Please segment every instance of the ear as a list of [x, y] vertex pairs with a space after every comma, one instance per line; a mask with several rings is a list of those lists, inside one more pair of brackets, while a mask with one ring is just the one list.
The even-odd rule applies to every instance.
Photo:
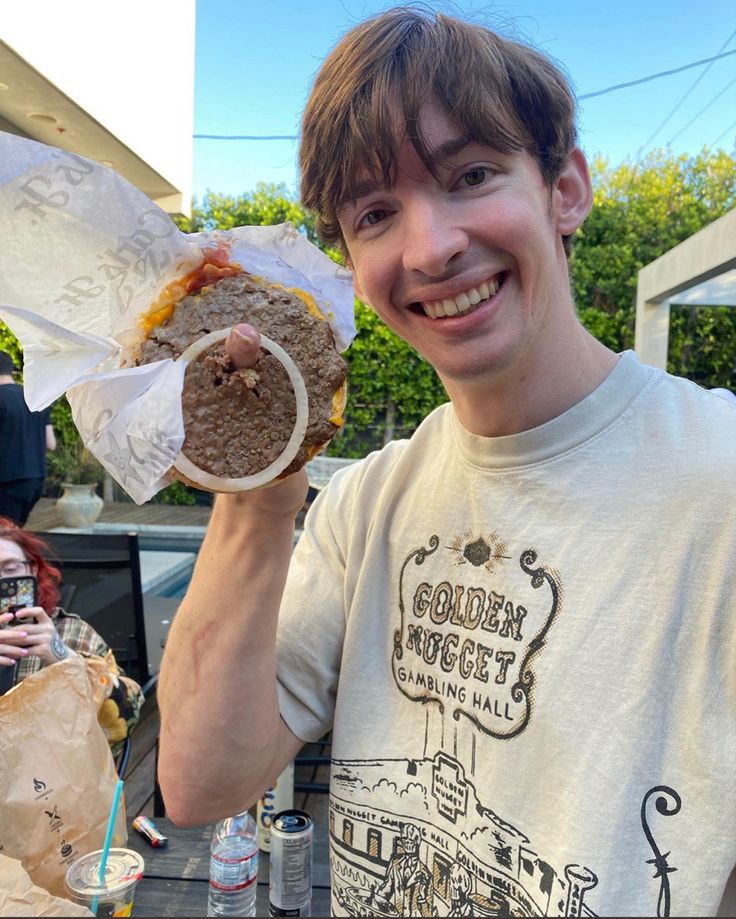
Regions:
[[576, 147], [569, 155], [563, 168], [555, 184], [557, 227], [562, 236], [570, 235], [581, 226], [591, 209], [593, 198], [592, 186], [586, 159], [582, 151]]

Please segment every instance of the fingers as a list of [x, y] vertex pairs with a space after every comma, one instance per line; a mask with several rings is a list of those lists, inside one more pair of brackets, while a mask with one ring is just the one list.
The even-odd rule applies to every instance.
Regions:
[[[50, 619], [42, 608], [27, 608], [13, 612], [0, 615], [0, 647], [9, 646], [28, 647], [40, 641], [48, 643], [55, 632], [53, 624]], [[10, 627], [7, 625], [15, 618]], [[34, 617], [39, 621], [34, 623]]]
[[19, 620], [34, 620], [39, 624], [50, 622], [50, 619], [44, 609], [40, 607], [26, 607], [16, 611], [14, 615]]
[[0, 664], [7, 666], [15, 664], [17, 660], [22, 659], [29, 655], [30, 651], [26, 648], [9, 642], [18, 641], [26, 641], [27, 637], [27, 633], [14, 630], [5, 630], [0, 636]]
[[260, 355], [260, 337], [258, 331], [249, 324], [242, 323], [233, 327], [225, 342], [225, 350], [237, 368], [246, 368], [254, 366]]
[[5, 647], [19, 645], [28, 644], [27, 638], [28, 640], [29, 630], [12, 628], [13, 629], [4, 629], [0, 634], [0, 648]]
[[[16, 613], [10, 612], [0, 614], [0, 649], [10, 643], [14, 645], [25, 640], [28, 635], [27, 627], [19, 627], [16, 621]], [[8, 627], [10, 622], [14, 622], [12, 626]]]

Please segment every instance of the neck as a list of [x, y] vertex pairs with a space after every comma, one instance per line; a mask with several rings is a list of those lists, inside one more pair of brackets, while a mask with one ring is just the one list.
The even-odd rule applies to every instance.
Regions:
[[12, 375], [6, 374], [0, 374], [0, 385], [11, 384], [15, 382]]
[[489, 437], [517, 434], [543, 424], [558, 416], [586, 397], [601, 384], [616, 364], [618, 356], [595, 339], [576, 321], [556, 342], [547, 342], [541, 355], [528, 354], [525, 360], [497, 371], [488, 379], [461, 382], [442, 379], [462, 425], [473, 434]]

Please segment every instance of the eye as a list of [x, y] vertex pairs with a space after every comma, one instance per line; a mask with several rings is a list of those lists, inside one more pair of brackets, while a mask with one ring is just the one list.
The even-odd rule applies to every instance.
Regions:
[[387, 217], [387, 210], [378, 208], [366, 212], [359, 221], [359, 227], [366, 226], [374, 226], [378, 224]]
[[476, 187], [482, 185], [486, 180], [489, 170], [484, 167], [476, 167], [462, 174], [461, 181], [463, 183], [469, 187]]

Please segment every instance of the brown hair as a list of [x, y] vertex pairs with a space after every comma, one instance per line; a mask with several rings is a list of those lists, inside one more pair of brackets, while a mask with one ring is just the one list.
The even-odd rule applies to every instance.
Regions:
[[576, 102], [566, 79], [550, 59], [535, 49], [500, 36], [484, 27], [416, 7], [397, 7], [359, 25], [348, 32], [328, 56], [317, 75], [303, 116], [300, 155], [302, 203], [317, 213], [317, 230], [326, 244], [344, 243], [336, 214], [351, 199], [355, 183], [369, 177], [390, 187], [394, 183], [399, 147], [406, 136], [428, 169], [437, 174], [419, 125], [422, 105], [434, 97], [473, 139], [504, 153], [525, 149], [537, 161], [544, 180], [551, 187], [576, 141]]
[[33, 564], [38, 587], [38, 603], [47, 613], [51, 613], [58, 604], [60, 595], [59, 586], [61, 579], [61, 572], [46, 560], [45, 555], [49, 554], [49, 547], [41, 538], [18, 526], [11, 519], [0, 516], [0, 539], [4, 539], [14, 543], [19, 546], [26, 556], [26, 560]]

